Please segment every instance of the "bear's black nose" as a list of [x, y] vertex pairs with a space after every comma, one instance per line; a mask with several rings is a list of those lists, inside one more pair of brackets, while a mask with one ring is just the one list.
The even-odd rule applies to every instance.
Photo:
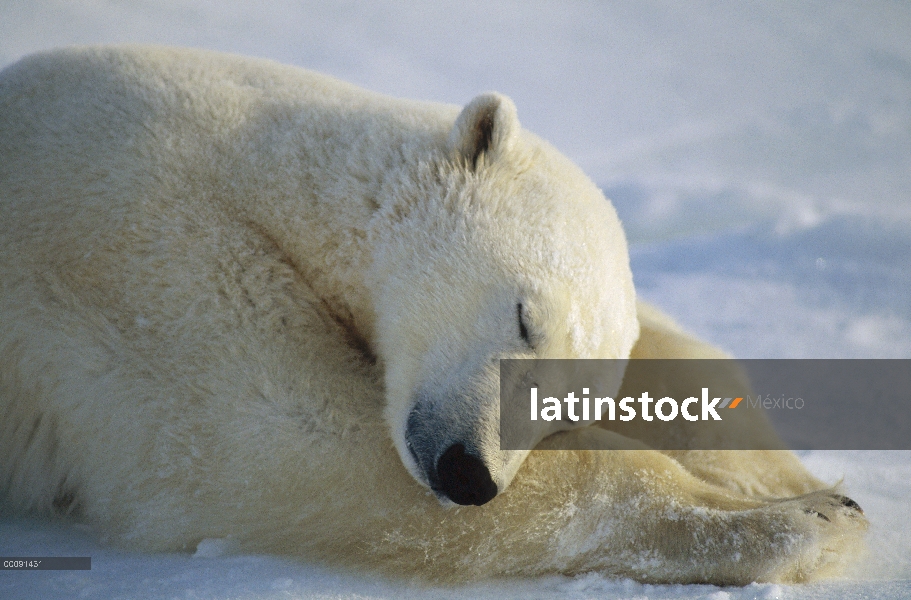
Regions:
[[448, 448], [439, 459], [437, 465], [437, 475], [440, 491], [456, 504], [481, 506], [496, 496], [498, 490], [490, 475], [489, 470], [480, 459], [465, 452], [464, 444], [458, 443]]

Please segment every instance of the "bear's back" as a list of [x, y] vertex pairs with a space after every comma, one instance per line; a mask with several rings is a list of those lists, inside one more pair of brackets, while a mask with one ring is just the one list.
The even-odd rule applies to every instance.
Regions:
[[[360, 190], [347, 189], [359, 185], [372, 187], [391, 170], [444, 141], [458, 108], [386, 97], [324, 75], [268, 61], [207, 51], [148, 46], [74, 47], [30, 56], [0, 72], [0, 234], [0, 252], [7, 256], [24, 245], [35, 245], [33, 253], [83, 254], [81, 238], [124, 232], [126, 222], [175, 219], [175, 213], [199, 215], [198, 222], [245, 210], [237, 206], [254, 198], [261, 202], [279, 202], [289, 198], [313, 206], [312, 198], [341, 190], [340, 197], [360, 198]], [[275, 198], [261, 198], [266, 189]]]

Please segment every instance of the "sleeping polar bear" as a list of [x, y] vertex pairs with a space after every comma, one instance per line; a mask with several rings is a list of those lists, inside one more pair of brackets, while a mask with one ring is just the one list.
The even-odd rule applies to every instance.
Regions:
[[28, 57], [0, 74], [0, 490], [6, 510], [73, 514], [115, 543], [151, 550], [188, 550], [207, 538], [230, 538], [242, 551], [287, 553], [334, 565], [433, 581], [465, 581], [491, 576], [593, 571], [656, 582], [798, 581], [836, 571], [859, 544], [866, 522], [855, 503], [823, 487], [787, 452], [542, 451], [558, 436], [583, 436], [593, 448], [618, 448], [617, 435], [600, 427], [580, 428], [543, 439], [536, 451], [501, 451], [497, 440], [497, 363], [501, 358], [719, 357], [654, 310], [636, 303], [624, 235], [612, 206], [577, 167], [520, 126], [511, 100], [493, 93], [480, 96], [463, 108], [385, 98], [321, 75], [262, 61], [199, 51], [143, 47], [73, 49]]

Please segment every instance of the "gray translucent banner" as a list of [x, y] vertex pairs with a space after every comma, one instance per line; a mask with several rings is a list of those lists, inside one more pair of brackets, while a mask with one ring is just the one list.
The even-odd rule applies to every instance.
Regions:
[[624, 449], [647, 448], [663, 450], [788, 449], [911, 450], [911, 360], [690, 360], [500, 360], [500, 429], [502, 450], [526, 450], [536, 447], [544, 437], [548, 449]]

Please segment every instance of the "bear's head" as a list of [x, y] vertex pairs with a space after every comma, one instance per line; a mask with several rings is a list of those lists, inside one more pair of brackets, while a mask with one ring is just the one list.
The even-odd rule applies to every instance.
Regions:
[[[381, 208], [372, 230], [375, 252], [369, 280], [375, 312], [374, 346], [385, 372], [387, 399], [385, 414], [402, 461], [416, 480], [430, 487], [444, 504], [483, 505], [507, 487], [529, 451], [501, 451], [499, 431], [499, 358], [627, 358], [638, 335], [634, 292], [625, 238], [614, 208], [581, 170], [542, 140], [520, 128], [513, 102], [499, 94], [484, 94], [462, 109], [446, 141], [395, 185], [395, 199]], [[570, 423], [541, 421], [533, 443]], [[623, 374], [616, 374], [615, 390]]]

